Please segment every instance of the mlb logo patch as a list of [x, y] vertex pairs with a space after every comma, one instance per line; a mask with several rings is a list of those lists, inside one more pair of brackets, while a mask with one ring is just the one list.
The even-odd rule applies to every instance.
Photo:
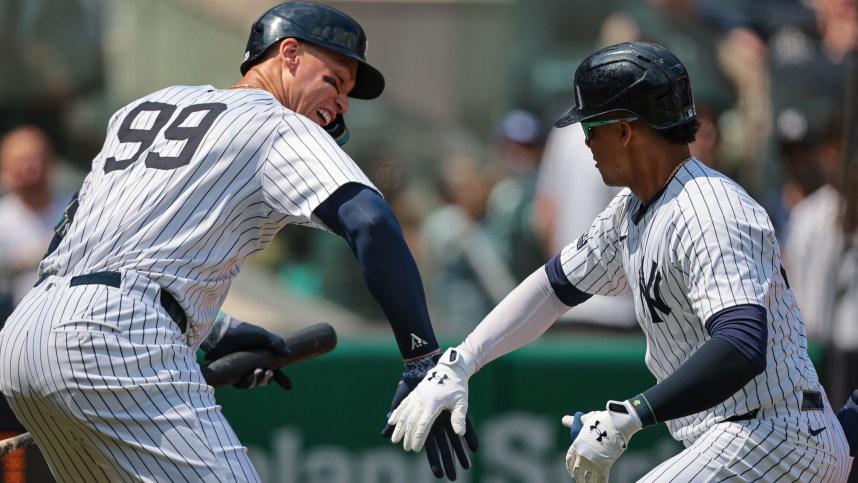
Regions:
[[589, 233], [585, 233], [578, 239], [577, 244], [577, 249], [579, 250], [583, 248], [586, 244], [589, 239]]

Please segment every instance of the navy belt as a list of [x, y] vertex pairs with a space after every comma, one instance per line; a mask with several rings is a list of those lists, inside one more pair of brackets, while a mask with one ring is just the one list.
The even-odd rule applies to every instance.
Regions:
[[[98, 284], [119, 288], [121, 284], [121, 276], [120, 272], [106, 271], [104, 272], [96, 272], [72, 277], [70, 281], [70, 286], [87, 285]], [[172, 319], [178, 326], [183, 334], [187, 327], [187, 318], [183, 310], [179, 304], [171, 294], [162, 288], [160, 291], [160, 302], [162, 306]]]
[[[821, 393], [817, 391], [802, 391], [802, 396], [801, 411], [820, 410], [824, 409], [824, 406]], [[735, 422], [755, 419], [760, 409], [755, 409], [747, 413], [726, 418], [723, 422]]]

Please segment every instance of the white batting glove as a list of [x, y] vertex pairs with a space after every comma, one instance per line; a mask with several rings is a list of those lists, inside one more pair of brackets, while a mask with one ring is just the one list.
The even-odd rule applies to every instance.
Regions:
[[387, 422], [395, 428], [390, 441], [397, 443], [402, 440], [405, 451], [420, 451], [424, 445], [435, 420], [444, 409], [449, 410], [451, 414], [451, 424], [454, 432], [460, 436], [464, 436], [466, 432], [466, 417], [468, 406], [468, 379], [476, 370], [476, 363], [470, 355], [456, 348], [450, 348], [443, 354], [435, 367], [431, 369], [417, 386], [392, 413]]
[[566, 466], [569, 474], [576, 483], [607, 483], [610, 470], [615, 461], [625, 450], [632, 435], [642, 428], [642, 422], [629, 402], [608, 401], [605, 411], [596, 411], [585, 414], [577, 413], [573, 416], [563, 416], [562, 423], [570, 429], [573, 440], [566, 457]]

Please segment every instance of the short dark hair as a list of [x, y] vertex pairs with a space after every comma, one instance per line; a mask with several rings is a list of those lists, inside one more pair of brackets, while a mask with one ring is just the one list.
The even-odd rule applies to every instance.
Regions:
[[661, 138], [673, 144], [688, 144], [692, 142], [696, 139], [696, 134], [700, 127], [700, 121], [695, 118], [693, 120], [676, 126], [664, 129], [656, 129], [652, 128], [655, 133]]

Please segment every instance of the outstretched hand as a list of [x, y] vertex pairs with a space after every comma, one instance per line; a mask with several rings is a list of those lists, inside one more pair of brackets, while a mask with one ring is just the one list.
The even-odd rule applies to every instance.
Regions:
[[[445, 476], [453, 482], [457, 477], [456, 459], [464, 470], [471, 469], [470, 452], [475, 452], [478, 447], [478, 440], [472, 424], [466, 413], [466, 406], [458, 416], [455, 425], [450, 411], [439, 410], [426, 425], [421, 433], [420, 446], [415, 448], [406, 447], [406, 450], [419, 451], [425, 444], [427, 457], [432, 472], [437, 479]], [[404, 432], [396, 430], [407, 425], [403, 423], [397, 427], [397, 423], [392, 422], [393, 416], [426, 375], [431, 371], [441, 356], [439, 353], [406, 363], [406, 369], [397, 387], [391, 406], [388, 423], [382, 431], [382, 437], [391, 438], [394, 444], [403, 438]]]

